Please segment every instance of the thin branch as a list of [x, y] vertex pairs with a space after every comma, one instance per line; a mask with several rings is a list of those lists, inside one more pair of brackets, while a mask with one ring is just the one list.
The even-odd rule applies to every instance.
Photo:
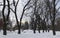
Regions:
[[26, 10], [32, 8], [34, 6], [29, 6], [29, 7], [24, 10]]
[[16, 7], [18, 5], [19, 1], [20, 0], [18, 0], [16, 4]]
[[10, 9], [14, 14], [15, 12], [11, 7]]

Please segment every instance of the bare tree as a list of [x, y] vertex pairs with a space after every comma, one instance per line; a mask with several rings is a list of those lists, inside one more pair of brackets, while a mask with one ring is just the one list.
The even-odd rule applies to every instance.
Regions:
[[[58, 13], [58, 11], [60, 8], [60, 6], [57, 10], [56, 8], [57, 4], [58, 4], [59, 0], [55, 0], [49, 1], [51, 0], [46, 0], [45, 2], [47, 6], [47, 9], [50, 9], [48, 10], [47, 11], [50, 16], [51, 23], [53, 32], [53, 35], [56, 35], [55, 30], [55, 25], [56, 13]], [[56, 1], [57, 1], [57, 2], [56, 3]], [[53, 5], [53, 6], [52, 7], [52, 5]], [[49, 18], [48, 17], [48, 19], [49, 19]]]
[[19, 26], [20, 28], [17, 16], [17, 8], [19, 1], [20, 0], [18, 0], [16, 4], [15, 0], [13, 0], [13, 4], [15, 9], [14, 10], [11, 8], [10, 8], [13, 12], [15, 14], [16, 22], [18, 26], [18, 34], [20, 34], [20, 29]]
[[7, 18], [7, 22], [9, 20], [10, 10], [10, 4], [9, 0], [7, 0], [8, 6], [8, 11]]
[[52, 23], [53, 31], [53, 35], [56, 35], [55, 30], [55, 19], [56, 11], [55, 13], [56, 9], [55, 6], [56, 8], [55, 4], [56, 0], [53, 0], [53, 6], [54, 4], [53, 11], [53, 18]]
[[24, 13], [27, 9], [25, 9], [28, 4], [29, 4], [31, 0], [29, 0], [24, 7], [23, 10], [20, 20], [20, 29], [21, 27], [21, 23]]
[[6, 35], [6, 30], [7, 24], [6, 26], [6, 21], [4, 13], [5, 9], [6, 5], [5, 7], [6, 2], [7, 1], [3, 0], [3, 7], [2, 12], [4, 24], [3, 25], [3, 35]]
[[[4, 13], [6, 5], [6, 1], [4, 0], [3, 1], [3, 7], [2, 12], [4, 24], [3, 25], [3, 35], [4, 35], [8, 34], [6, 33], [6, 29], [7, 25], [6, 20]], [[9, 0], [7, 0], [8, 4], [8, 11], [7, 20], [8, 22], [10, 11], [10, 7]]]

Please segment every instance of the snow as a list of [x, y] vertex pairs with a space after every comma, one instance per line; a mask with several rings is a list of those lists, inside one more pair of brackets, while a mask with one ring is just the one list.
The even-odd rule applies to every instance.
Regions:
[[51, 30], [48, 34], [48, 32], [44, 32], [44, 34], [41, 30], [41, 33], [38, 33], [38, 31], [36, 31], [35, 35], [32, 30], [25, 30], [20, 33], [22, 34], [17, 34], [17, 29], [15, 32], [11, 31], [13, 32], [8, 31], [7, 34], [8, 35], [3, 35], [2, 30], [0, 33], [0, 38], [60, 38], [60, 32], [58, 31], [56, 31], [56, 35], [54, 36], [52, 32]]

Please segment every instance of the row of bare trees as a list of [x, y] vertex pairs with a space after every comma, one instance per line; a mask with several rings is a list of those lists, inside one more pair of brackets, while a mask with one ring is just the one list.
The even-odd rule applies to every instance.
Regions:
[[[33, 24], [31, 24], [34, 30], [34, 34], [37, 27], [38, 27], [38, 31], [40, 32], [41, 27], [43, 27], [49, 25], [49, 23], [50, 23], [50, 25], [52, 25], [53, 35], [56, 35], [56, 32], [55, 32], [55, 19], [56, 19], [56, 17], [57, 16], [56, 13], [58, 13], [59, 9], [60, 9], [60, 7], [59, 8], [56, 8], [57, 5], [58, 5], [59, 2], [59, 0], [31, 0], [29, 5], [27, 6], [27, 9], [29, 7], [29, 10], [33, 10], [30, 13], [27, 13], [27, 15], [25, 15], [31, 17], [31, 23], [33, 23]], [[48, 27], [43, 28], [43, 30]], [[48, 22], [50, 20], [50, 22], [49, 23]], [[30, 14], [30, 15], [28, 15], [28, 14]], [[50, 22], [51, 22], [51, 23]]]
[[[20, 0], [17, 0], [17, 2], [14, 0], [12, 1], [14, 2], [10, 4], [10, 0], [4, 0], [3, 0], [3, 4], [0, 5], [1, 6], [3, 6], [2, 12], [4, 24], [3, 25], [3, 35], [6, 35], [7, 33], [6, 29], [7, 31], [7, 21], [9, 20], [10, 10], [15, 14], [16, 21], [18, 28], [18, 34], [22, 33], [20, 32], [21, 24], [21, 23], [25, 10], [27, 10], [26, 7], [29, 3], [31, 1], [29, 0], [28, 1], [24, 7], [23, 10], [20, 20], [20, 26], [19, 23], [17, 16], [17, 8], [19, 1]], [[8, 13], [7, 16], [7, 20], [6, 22], [5, 11], [6, 7], [8, 7], [8, 11], [7, 9]], [[13, 9], [12, 7], [11, 9], [11, 5], [15, 6], [14, 7], [14, 11]], [[6, 6], [6, 1], [7, 1], [7, 5]]]
[[[1, 6], [3, 6], [2, 12], [4, 24], [3, 27], [3, 34], [6, 35], [7, 33], [6, 29], [7, 25], [7, 21], [8, 21], [9, 20], [10, 10], [14, 13], [16, 20], [16, 21], [18, 28], [18, 34], [22, 33], [20, 32], [21, 24], [22, 19], [25, 12], [25, 11], [29, 13], [26, 14], [26, 16], [29, 16], [31, 17], [31, 23], [33, 24], [31, 24], [34, 30], [34, 34], [35, 33], [37, 26], [38, 28], [39, 34], [40, 32], [41, 27], [44, 31], [47, 27], [46, 28], [47, 24], [49, 25], [49, 23], [46, 23], [50, 20], [51, 22], [53, 33], [53, 35], [56, 35], [55, 30], [55, 23], [56, 13], [58, 13], [58, 11], [60, 8], [56, 9], [56, 7], [58, 3], [59, 2], [56, 3], [57, 0], [28, 0], [28, 1], [24, 7], [23, 10], [22, 14], [20, 18], [20, 26], [19, 24], [17, 16], [17, 10], [18, 6], [17, 8], [19, 1], [20, 0], [16, 0], [18, 1], [16, 3], [15, 0], [13, 0], [13, 2], [14, 3], [10, 4], [10, 0], [4, 0], [3, 0], [3, 4], [0, 5]], [[5, 14], [4, 16], [6, 6], [9, 8], [8, 9], [7, 20], [6, 22], [6, 19]], [[14, 9], [12, 8], [11, 7], [12, 4], [14, 7]], [[7, 5], [6, 5], [6, 1], [7, 1]], [[58, 0], [58, 1], [59, 1], [60, 0]], [[28, 11], [29, 10], [31, 11]], [[30, 15], [28, 15], [28, 14], [29, 14]], [[44, 28], [44, 26], [45, 26], [45, 27]]]

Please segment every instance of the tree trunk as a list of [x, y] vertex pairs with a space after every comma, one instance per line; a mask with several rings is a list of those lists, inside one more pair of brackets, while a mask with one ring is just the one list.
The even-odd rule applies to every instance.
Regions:
[[55, 10], [56, 12], [55, 5], [55, 1], [57, 0], [53, 0], [54, 7], [53, 10], [53, 17], [52, 24], [53, 30], [52, 28], [53, 32], [53, 35], [56, 35], [55, 30], [55, 14], [56, 16]]
[[20, 28], [17, 16], [16, 12], [17, 10], [16, 11], [17, 7], [16, 5], [15, 7], [15, 16], [18, 27], [18, 34], [20, 34]]
[[3, 0], [3, 7], [2, 12], [4, 24], [3, 22], [3, 35], [6, 35], [7, 34], [6, 29], [7, 26], [6, 21], [4, 14], [5, 6], [5, 0]]

